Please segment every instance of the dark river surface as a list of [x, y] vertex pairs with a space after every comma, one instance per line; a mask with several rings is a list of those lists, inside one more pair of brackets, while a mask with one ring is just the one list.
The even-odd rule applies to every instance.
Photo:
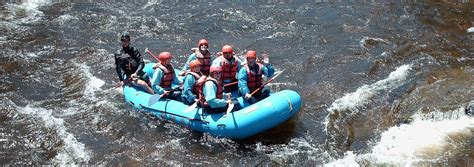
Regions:
[[[469, 28], [474, 26], [474, 3], [470, 1], [454, 3], [434, 1], [409, 2], [327, 2], [298, 0], [274, 1], [133, 1], [102, 1], [94, 2], [37, 0], [9, 1], [1, 0], [0, 5], [0, 165], [118, 165], [189, 166], [193, 165], [214, 166], [324, 166], [474, 166], [474, 116], [465, 113], [474, 110], [474, 84], [474, 33], [467, 33]], [[112, 88], [118, 80], [112, 55], [120, 48], [119, 36], [122, 31], [129, 31], [132, 37], [131, 45], [137, 47], [148, 61], [156, 61], [144, 52], [147, 47], [153, 52], [170, 51], [174, 56], [173, 63], [181, 68], [199, 38], [209, 39], [211, 52], [216, 53], [224, 44], [232, 44], [240, 57], [247, 49], [270, 53], [270, 61], [278, 71], [287, 70], [269, 86], [275, 91], [286, 89], [296, 90], [304, 101], [299, 113], [281, 125], [250, 138], [238, 141], [213, 137], [152, 117], [125, 104], [122, 93]]]

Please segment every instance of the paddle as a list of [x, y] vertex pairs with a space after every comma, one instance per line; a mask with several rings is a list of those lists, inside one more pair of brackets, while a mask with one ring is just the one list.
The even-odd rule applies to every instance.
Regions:
[[239, 82], [237, 81], [229, 83], [222, 85], [225, 87], [226, 87], [237, 84]]
[[158, 62], [159, 64], [160, 62], [159, 58], [150, 51], [149, 52], [148, 48], [145, 48], [145, 52], [146, 52], [156, 59]]
[[[153, 105], [154, 104], [160, 100], [165, 94], [156, 94], [154, 95], [153, 95], [149, 98], [148, 105], [149, 106]], [[171, 90], [170, 91], [169, 93], [172, 93], [180, 88], [181, 87], [177, 87]]]
[[250, 95], [251, 96], [252, 96], [266, 85], [271, 82], [282, 73], [287, 69], [285, 69], [283, 70], [282, 71], [271, 78], [261, 86], [257, 89], [253, 91]]
[[184, 112], [189, 112], [193, 110], [197, 107], [198, 101], [197, 101], [184, 110]]
[[[117, 88], [123, 85], [120, 83], [123, 81], [119, 81], [121, 82], [118, 82], [114, 88]], [[129, 83], [132, 79], [131, 77], [127, 79], [124, 83], [125, 84]]]
[[229, 103], [226, 113], [224, 116], [225, 118], [230, 112], [230, 110], [231, 112], [234, 107], [234, 103]]

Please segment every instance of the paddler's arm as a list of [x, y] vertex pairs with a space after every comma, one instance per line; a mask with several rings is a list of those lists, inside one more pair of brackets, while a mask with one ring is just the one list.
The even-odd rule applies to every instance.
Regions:
[[247, 74], [247, 70], [244, 68], [243, 68], [239, 70], [238, 77], [238, 85], [240, 93], [244, 95], [250, 92], [250, 91], [247, 84], [247, 79], [248, 81]]
[[160, 86], [161, 80], [163, 76], [163, 73], [161, 69], [160, 68], [156, 68], [153, 74], [152, 80], [151, 78], [152, 87], [155, 92], [155, 93], [162, 94], [164, 93], [164, 89]]
[[226, 99], [217, 99], [216, 96], [217, 87], [215, 85], [212, 81], [209, 81], [205, 83], [204, 91], [205, 97], [206, 100], [211, 107], [212, 108], [217, 108], [224, 107], [228, 104]]
[[121, 66], [119, 62], [119, 58], [117, 58], [118, 55], [117, 54], [113, 57], [115, 58], [115, 62], [116, 68], [115, 68], [117, 73], [119, 77], [119, 80], [122, 81], [124, 80], [124, 75], [122, 70], [120, 66]]
[[136, 57], [136, 59], [138, 63], [138, 67], [136, 71], [134, 73], [138, 75], [140, 71], [142, 71], [145, 65], [144, 60], [142, 56], [138, 50], [139, 49], [134, 48], [134, 54]]
[[192, 88], [195, 82], [195, 78], [191, 75], [186, 75], [186, 77], [184, 81], [183, 89], [183, 93], [182, 97], [185, 97], [188, 102], [193, 102], [196, 97], [197, 96], [192, 93]]
[[275, 71], [275, 70], [271, 64], [266, 64], [268, 65], [263, 65], [262, 70], [264, 75], [268, 78], [269, 78], [274, 75]]

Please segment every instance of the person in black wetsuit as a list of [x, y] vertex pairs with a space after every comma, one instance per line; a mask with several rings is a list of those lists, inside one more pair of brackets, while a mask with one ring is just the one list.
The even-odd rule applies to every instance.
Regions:
[[120, 38], [122, 44], [122, 48], [116, 55], [115, 53], [115, 58], [116, 70], [120, 80], [119, 86], [127, 85], [132, 84], [140, 87], [146, 90], [149, 94], [154, 94], [154, 92], [149, 85], [149, 76], [143, 71], [144, 65], [144, 61], [139, 51], [135, 48], [130, 46], [130, 36], [127, 32], [123, 32]]

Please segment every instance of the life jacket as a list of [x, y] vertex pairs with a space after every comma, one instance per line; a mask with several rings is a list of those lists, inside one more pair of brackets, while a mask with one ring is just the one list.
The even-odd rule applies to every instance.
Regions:
[[[221, 86], [220, 82], [213, 78], [208, 77], [205, 81], [207, 82], [210, 81], [214, 83], [217, 87], [216, 96], [217, 99], [223, 99], [223, 94], [224, 90], [222, 84]], [[199, 101], [201, 105], [202, 106], [206, 107], [210, 107], [206, 100], [205, 99], [205, 94], [204, 96], [203, 91], [204, 87], [202, 87], [200, 93], [200, 97]]]
[[247, 85], [250, 91], [251, 92], [252, 92], [257, 89], [262, 85], [262, 80], [263, 70], [262, 72], [263, 65], [259, 63], [256, 63], [258, 67], [258, 68], [257, 72], [251, 71], [247, 63], [244, 67], [247, 71]]
[[194, 77], [195, 81], [195, 82], [192, 87], [191, 92], [199, 97], [200, 93], [201, 90], [202, 92], [202, 87], [206, 80], [206, 77], [203, 75], [197, 74], [199, 73], [191, 72], [187, 72], [188, 75], [192, 75]]
[[166, 66], [158, 66], [163, 72], [164, 74], [162, 78], [161, 79], [160, 87], [164, 88], [164, 89], [168, 88], [172, 88], [171, 87], [175, 73], [174, 68], [171, 64]]
[[218, 57], [222, 60], [221, 62], [222, 74], [220, 80], [222, 81], [226, 80], [230, 80], [232, 82], [237, 81], [236, 76], [238, 65], [238, 58], [234, 56], [234, 60], [232, 64], [223, 56], [220, 56], [222, 57]]
[[204, 75], [208, 76], [210, 72], [211, 61], [211, 57], [210, 52], [205, 53], [207, 54], [203, 54], [204, 58], [198, 58], [198, 59], [201, 63], [201, 73]]

